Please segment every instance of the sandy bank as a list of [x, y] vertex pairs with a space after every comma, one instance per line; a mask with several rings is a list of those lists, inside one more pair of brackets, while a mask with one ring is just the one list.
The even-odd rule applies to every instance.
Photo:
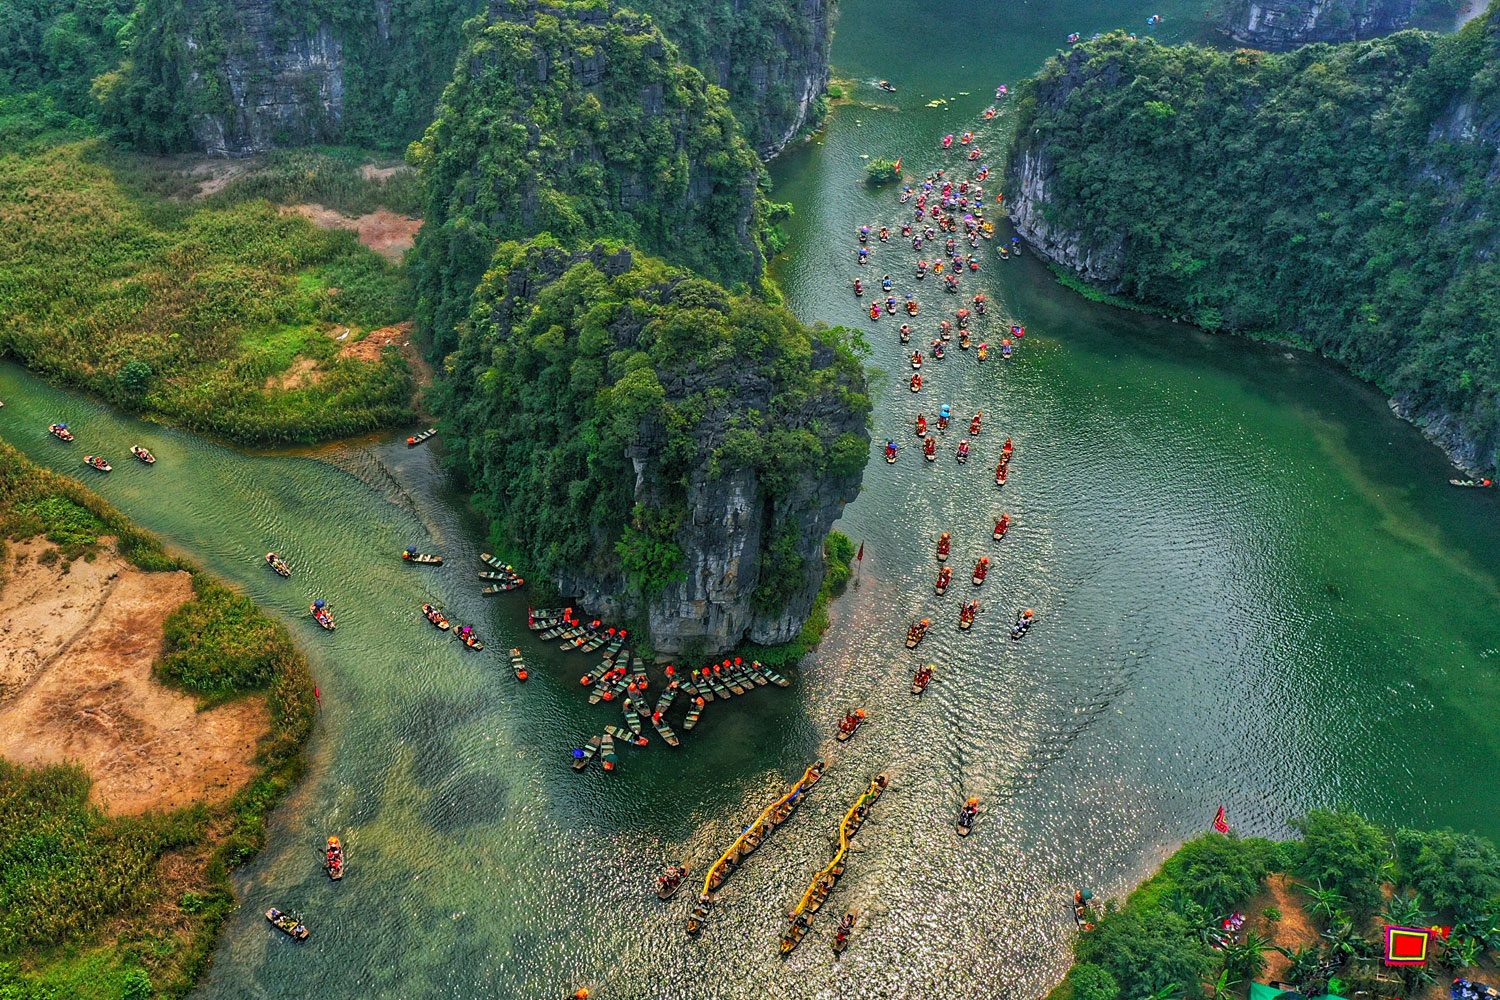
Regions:
[[31, 767], [70, 761], [81, 764], [94, 780], [91, 796], [111, 812], [127, 814], [228, 798], [255, 773], [256, 744], [270, 723], [263, 697], [249, 697], [200, 713], [193, 698], [159, 684], [151, 669], [163, 649], [162, 619], [192, 596], [191, 576], [186, 572], [144, 573], [106, 549], [91, 562], [78, 560], [64, 573], [61, 560], [45, 562], [55, 550], [50, 543], [37, 539], [11, 546], [0, 591], [0, 756]]

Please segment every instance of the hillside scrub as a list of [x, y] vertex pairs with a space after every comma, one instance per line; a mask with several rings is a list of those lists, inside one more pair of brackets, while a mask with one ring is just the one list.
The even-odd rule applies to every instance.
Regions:
[[[392, 349], [376, 364], [339, 356], [342, 345], [327, 334], [337, 325], [364, 331], [404, 320], [408, 307], [402, 276], [348, 233], [322, 231], [262, 200], [225, 200], [215, 207], [196, 208], [148, 193], [134, 178], [138, 167], [94, 141], [0, 156], [0, 223], [11, 236], [0, 249], [0, 350], [46, 377], [90, 390], [116, 405], [240, 442], [308, 442], [362, 431], [407, 419], [413, 383], [405, 361]], [[318, 373], [296, 383], [282, 378], [298, 362]]]
[[1006, 192], [1013, 214], [1046, 195], [1038, 207], [1052, 240], [1065, 240], [1093, 258], [1094, 276], [1110, 290], [1204, 326], [1308, 344], [1407, 402], [1418, 413], [1437, 409], [1459, 417], [1478, 464], [1493, 465], [1500, 442], [1500, 297], [1500, 261], [1494, 254], [1500, 187], [1492, 182], [1500, 120], [1500, 37], [1495, 8], [1452, 37], [1409, 31], [1365, 42], [1307, 46], [1282, 55], [1157, 44], [1112, 33], [1055, 57], [1022, 90]]
[[[219, 701], [254, 691], [265, 693], [272, 726], [257, 750], [258, 776], [225, 803], [129, 817], [109, 816], [88, 801], [90, 778], [74, 765], [24, 769], [0, 760], [0, 996], [21, 1000], [112, 1000], [124, 996], [185, 996], [207, 961], [217, 929], [235, 905], [228, 870], [260, 849], [268, 810], [303, 774], [301, 748], [311, 730], [315, 699], [306, 663], [282, 625], [266, 617], [252, 603], [164, 552], [158, 541], [78, 483], [37, 467], [0, 441], [0, 557], [8, 542], [43, 536], [58, 541], [70, 558], [86, 558], [109, 543], [125, 559], [148, 572], [184, 568], [194, 573], [195, 597], [179, 609], [159, 676], [192, 692], [211, 692]], [[193, 622], [209, 626], [199, 635], [182, 627]]]
[[421, 324], [431, 335], [438, 357], [453, 349], [453, 330], [468, 315], [469, 299], [499, 242], [549, 233], [576, 246], [597, 238], [619, 239], [727, 285], [758, 280], [764, 255], [760, 242], [768, 208], [756, 189], [761, 169], [718, 88], [710, 87], [699, 72], [679, 61], [676, 50], [647, 20], [622, 9], [610, 13], [600, 4], [559, 0], [532, 7], [519, 1], [495, 5], [493, 14], [465, 24], [466, 45], [432, 126], [409, 150], [408, 161], [420, 170], [429, 196], [413, 264]]
[[[1378, 951], [1377, 939], [1384, 921], [1453, 924], [1448, 943], [1436, 945], [1435, 963], [1450, 970], [1464, 969], [1500, 944], [1500, 855], [1491, 841], [1467, 833], [1386, 829], [1352, 812], [1314, 809], [1291, 824], [1303, 838], [1285, 842], [1210, 833], [1188, 841], [1121, 904], [1113, 901], [1090, 912], [1095, 925], [1077, 938], [1075, 963], [1049, 1000], [1132, 1000], [1234, 995], [1234, 986], [1261, 975], [1265, 952], [1276, 950], [1265, 933], [1283, 915], [1267, 906], [1258, 924], [1248, 906], [1272, 874], [1288, 873], [1305, 909], [1321, 926], [1320, 942], [1298, 952], [1284, 952], [1292, 962], [1283, 975], [1308, 997], [1330, 990], [1330, 977], [1340, 978], [1354, 995], [1367, 988], [1385, 996], [1361, 959]], [[1253, 917], [1243, 930], [1212, 946], [1225, 917], [1238, 910]], [[1409, 996], [1432, 978], [1425, 970], [1407, 970], [1398, 995]]]

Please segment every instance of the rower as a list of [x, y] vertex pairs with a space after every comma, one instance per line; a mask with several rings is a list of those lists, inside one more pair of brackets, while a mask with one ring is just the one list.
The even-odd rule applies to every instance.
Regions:
[[982, 412], [977, 412], [970, 425], [970, 435], [975, 436], [980, 432]]
[[996, 521], [994, 532], [994, 539], [1002, 538], [1007, 532], [1009, 527], [1010, 521], [1008, 514], [1003, 514], [1001, 518]]

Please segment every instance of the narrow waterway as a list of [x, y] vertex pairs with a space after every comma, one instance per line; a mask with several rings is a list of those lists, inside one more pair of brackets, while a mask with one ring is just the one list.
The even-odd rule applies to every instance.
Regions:
[[[866, 547], [860, 585], [835, 604], [829, 639], [784, 689], [713, 705], [680, 750], [622, 748], [619, 775], [569, 770], [569, 750], [619, 713], [587, 706], [575, 679], [591, 661], [536, 642], [523, 626], [526, 595], [478, 596], [483, 527], [436, 466], [437, 451], [379, 438], [299, 456], [247, 454], [129, 418], [0, 363], [0, 435], [46, 466], [81, 476], [84, 450], [115, 457], [116, 472], [86, 480], [137, 521], [286, 618], [309, 655], [324, 695], [310, 778], [274, 817], [268, 849], [238, 877], [241, 897], [198, 998], [498, 998], [564, 996], [582, 984], [602, 998], [1038, 996], [1064, 964], [1072, 922], [1062, 902], [1077, 884], [1115, 892], [1224, 805], [1239, 831], [1277, 834], [1304, 807], [1340, 801], [1393, 821], [1499, 831], [1500, 790], [1482, 780], [1500, 751], [1496, 497], [1447, 487], [1443, 456], [1389, 414], [1381, 397], [1313, 358], [1093, 305], [1058, 287], [1032, 257], [1000, 263], [987, 246], [977, 283], [991, 301], [986, 330], [1019, 320], [1029, 331], [1009, 364], [953, 349], [913, 398], [893, 319], [865, 325], [873, 364], [888, 373], [876, 404], [874, 435], [904, 444], [895, 467], [873, 454], [864, 489], [839, 526]], [[777, 270], [803, 319], [858, 324], [850, 280], [890, 273], [909, 291], [911, 250], [879, 247], [869, 268], [854, 264], [855, 227], [900, 219], [894, 192], [862, 187], [863, 155], [900, 155], [917, 171], [945, 164], [937, 139], [974, 126], [997, 85], [1034, 69], [1065, 37], [1167, 15], [1162, 32], [1195, 33], [1188, 5], [951, 3], [941, 27], [909, 1], [845, 0], [835, 54], [843, 75], [896, 83], [895, 96], [864, 85], [855, 96], [892, 109], [842, 108], [825, 136], [778, 161], [776, 198], [794, 201], [793, 245]], [[831, 765], [802, 808], [729, 882], [701, 940], [682, 934], [692, 891], [663, 906], [650, 891], [662, 862], [689, 860], [698, 875], [746, 822], [817, 755]], [[855, 841], [844, 879], [791, 960], [775, 956], [782, 915], [832, 853], [838, 819], [878, 769], [893, 781]], [[921, 462], [910, 425], [920, 404], [986, 414], [973, 463], [957, 467], [948, 433], [940, 462]], [[416, 606], [430, 599], [479, 629], [488, 649], [471, 653], [423, 622]], [[349, 844], [349, 877], [331, 885], [318, 868], [317, 846], [331, 832]], [[933, 595], [933, 541], [952, 531], [956, 583], [944, 599]], [[273, 904], [304, 916], [314, 933], [300, 946], [269, 929], [260, 913]], [[849, 950], [836, 962], [827, 947], [838, 915], [851, 906], [863, 914]], [[918, 289], [923, 331], [957, 304], [930, 279]], [[989, 807], [967, 842], [952, 836], [951, 821], [965, 794]], [[871, 721], [848, 745], [830, 739], [838, 715], [863, 705]], [[995, 451], [1008, 434], [1018, 447], [1005, 491], [993, 487]], [[396, 555], [408, 543], [446, 556], [442, 569], [403, 566]], [[1015, 607], [1035, 607], [1039, 623], [1020, 644], [1005, 637]], [[936, 624], [916, 657], [902, 647], [907, 623], [925, 615]], [[314, 596], [330, 600], [340, 628], [324, 634], [305, 615]], [[939, 677], [920, 702], [907, 692], [917, 663], [935, 662]], [[984, 606], [973, 632], [956, 631], [958, 606], [973, 594]], [[534, 678], [517, 685], [503, 655], [521, 644]], [[290, 558], [293, 579], [270, 575], [260, 558], [271, 547]], [[976, 595], [966, 576], [981, 554], [997, 565]], [[147, 444], [161, 460], [150, 470], [127, 460], [130, 443]], [[1016, 519], [1008, 539], [991, 543], [992, 512]], [[71, 448], [45, 435], [55, 419], [78, 432]]]

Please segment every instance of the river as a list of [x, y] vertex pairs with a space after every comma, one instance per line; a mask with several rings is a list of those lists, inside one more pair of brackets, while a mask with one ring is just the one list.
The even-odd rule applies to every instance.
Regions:
[[[998, 262], [987, 249], [978, 282], [993, 304], [985, 328], [1015, 318], [1029, 329], [1014, 361], [977, 363], [967, 351], [927, 365], [922, 407], [986, 413], [973, 464], [927, 463], [915, 453], [907, 368], [890, 319], [866, 326], [873, 364], [889, 373], [877, 396], [874, 435], [905, 447], [894, 468], [876, 457], [839, 527], [866, 546], [860, 585], [834, 604], [830, 636], [785, 689], [710, 707], [680, 750], [622, 748], [620, 775], [567, 769], [569, 750], [618, 714], [586, 705], [575, 679], [586, 661], [535, 642], [524, 627], [525, 594], [481, 599], [473, 572], [484, 528], [438, 467], [436, 450], [381, 436], [300, 455], [250, 455], [127, 417], [0, 363], [0, 433], [40, 463], [74, 475], [83, 449], [116, 457], [115, 473], [86, 480], [130, 516], [290, 621], [324, 692], [309, 778], [272, 818], [269, 847], [236, 877], [243, 905], [230, 920], [198, 998], [559, 998], [583, 984], [602, 998], [1040, 996], [1066, 964], [1071, 923], [1063, 901], [1076, 885], [1117, 893], [1224, 807], [1239, 832], [1281, 834], [1289, 817], [1313, 804], [1346, 803], [1386, 820], [1500, 833], [1500, 790], [1486, 780], [1500, 747], [1497, 680], [1500, 526], [1494, 495], [1451, 489], [1443, 455], [1389, 413], [1381, 396], [1306, 354], [1219, 336], [1090, 303], [1057, 286], [1032, 257]], [[1015, 83], [1075, 30], [1087, 34], [1164, 13], [1164, 39], [1194, 36], [1193, 5], [948, 3], [952, 25], [902, 24], [911, 2], [846, 0], [834, 52], [841, 76], [897, 83], [895, 96], [862, 86], [855, 97], [894, 108], [842, 107], [826, 133], [776, 162], [776, 197], [796, 204], [791, 248], [776, 270], [803, 319], [856, 323], [854, 228], [898, 219], [894, 193], [862, 187], [863, 155], [902, 155], [919, 172], [940, 165], [939, 136], [971, 127], [999, 82]], [[662, 862], [690, 859], [699, 873], [782, 785], [820, 755], [831, 765], [800, 811], [729, 881], [700, 941], [682, 934], [691, 889], [665, 907], [649, 891]], [[877, 769], [893, 776], [809, 940], [785, 963], [775, 955], [781, 916], [829, 856], [838, 818]], [[424, 599], [477, 626], [489, 649], [471, 654], [419, 619]], [[977, 556], [996, 558], [972, 633], [953, 627]], [[933, 541], [952, 531], [956, 583], [944, 600], [933, 596]], [[299, 946], [268, 928], [261, 913], [272, 904], [305, 916], [314, 934]], [[330, 832], [349, 844], [349, 877], [330, 885], [315, 853]], [[865, 914], [843, 959], [830, 956], [831, 924], [849, 906]], [[953, 812], [970, 793], [989, 808], [967, 842], [951, 835]], [[889, 270], [905, 290], [911, 252], [878, 247], [870, 278]], [[829, 738], [836, 718], [861, 705], [872, 721], [847, 745]], [[1018, 447], [1005, 492], [993, 488], [994, 451], [1008, 434]], [[441, 570], [404, 566], [395, 556], [408, 543], [445, 554]], [[936, 622], [917, 659], [901, 646], [906, 624], [922, 615]], [[1005, 639], [1010, 616], [1021, 605], [1035, 607], [1039, 623], [1020, 644]], [[330, 599], [341, 627], [323, 634], [304, 613], [313, 596]], [[920, 702], [907, 692], [917, 662], [937, 663], [939, 678]], [[532, 661], [533, 680], [517, 685], [502, 652], [519, 643]], [[270, 547], [287, 554], [297, 573], [288, 581], [270, 575], [259, 558]], [[953, 305], [927, 280], [920, 331]], [[992, 511], [1016, 519], [1003, 544], [989, 541]], [[59, 418], [79, 432], [71, 450], [45, 435]], [[125, 460], [136, 441], [161, 458], [151, 470]]]

